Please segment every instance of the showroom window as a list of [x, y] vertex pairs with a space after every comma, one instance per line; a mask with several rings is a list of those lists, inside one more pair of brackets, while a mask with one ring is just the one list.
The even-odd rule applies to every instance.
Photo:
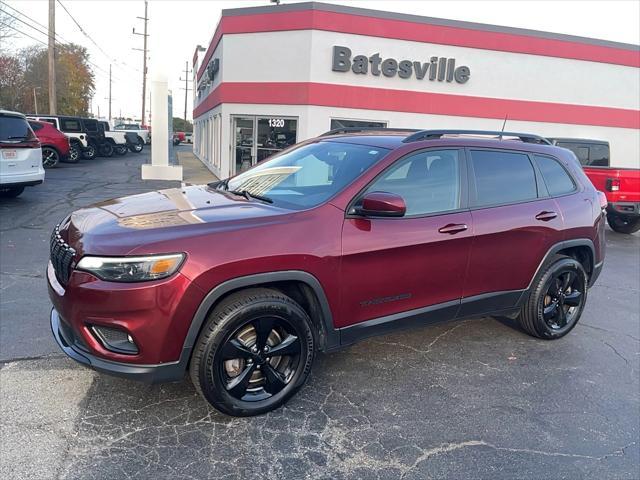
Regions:
[[470, 154], [475, 178], [476, 198], [475, 205], [480, 206], [488, 206], [521, 202], [537, 198], [537, 187], [535, 173], [528, 156], [523, 154], [500, 151], [480, 150], [473, 150]]

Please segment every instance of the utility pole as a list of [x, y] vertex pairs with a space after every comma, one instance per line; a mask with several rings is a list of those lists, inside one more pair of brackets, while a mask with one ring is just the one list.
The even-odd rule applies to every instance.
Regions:
[[[133, 34], [143, 36], [143, 72], [142, 95], [142, 107], [141, 122], [144, 126], [145, 122], [146, 83], [147, 73], [147, 40], [148, 36], [147, 32], [148, 14], [148, 2], [149, 1], [145, 0], [145, 12], [144, 17], [137, 17], [138, 19], [142, 19], [144, 22], [144, 33], [139, 33], [135, 32], [135, 27], [133, 30]], [[137, 50], [142, 50], [140, 49], [134, 49]]]
[[36, 87], [33, 87], [33, 91], [34, 107], [34, 112], [37, 116], [38, 112], [38, 108], [36, 91]]
[[108, 121], [111, 122], [112, 114], [112, 108], [111, 110], [112, 104], [112, 66], [110, 63], [109, 68], [109, 92], [108, 117]]
[[48, 82], [49, 104], [49, 114], [54, 115], [57, 113], [56, 91], [55, 56], [55, 0], [49, 0], [48, 49]]
[[[185, 90], [184, 107], [184, 115], [185, 125], [187, 121], [187, 99], [188, 91], [192, 90], [192, 89], [188, 87], [189, 78], [189, 74], [193, 71], [188, 69], [188, 59], [185, 63], [185, 69], [183, 73], [185, 73], [185, 77], [184, 81], [186, 86], [182, 89]], [[182, 77], [179, 81], [183, 81]]]

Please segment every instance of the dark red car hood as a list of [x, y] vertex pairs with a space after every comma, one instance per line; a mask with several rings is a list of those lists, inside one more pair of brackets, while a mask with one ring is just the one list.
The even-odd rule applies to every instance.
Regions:
[[202, 185], [163, 190], [109, 200], [76, 211], [71, 215], [67, 230], [62, 234], [66, 241], [82, 255], [86, 253], [108, 255], [124, 255], [143, 245], [183, 238], [190, 235], [202, 235], [222, 231], [279, 222], [293, 212], [255, 200], [250, 200]]

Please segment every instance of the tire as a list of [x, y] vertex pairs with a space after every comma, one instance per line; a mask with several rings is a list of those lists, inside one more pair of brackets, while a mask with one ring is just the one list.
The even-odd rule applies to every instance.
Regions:
[[25, 188], [26, 187], [13, 187], [9, 188], [3, 188], [5, 189], [0, 188], [0, 197], [5, 198], [15, 198], [22, 194]]
[[125, 145], [116, 145], [114, 149], [114, 151], [115, 155], [120, 156], [122, 156], [126, 154], [128, 150], [127, 146]]
[[47, 169], [56, 167], [60, 160], [59, 152], [54, 148], [46, 146], [42, 146], [42, 164], [45, 169]]
[[581, 263], [571, 257], [556, 254], [537, 275], [533, 282], [529, 296], [518, 318], [521, 327], [530, 335], [538, 338], [551, 340], [561, 338], [572, 330], [579, 320], [587, 300], [588, 284], [587, 275]]
[[109, 158], [113, 156], [114, 152], [114, 146], [110, 142], [106, 142], [100, 146], [100, 154], [101, 156]]
[[97, 154], [97, 150], [95, 146], [92, 144], [88, 144], [88, 146], [83, 150], [82, 155], [83, 159], [91, 160], [95, 158]]
[[[210, 314], [196, 343], [189, 367], [190, 377], [198, 392], [216, 409], [230, 416], [252, 416], [262, 414], [280, 407], [300, 389], [305, 382], [311, 369], [315, 352], [314, 337], [309, 317], [302, 307], [287, 296], [275, 290], [263, 288], [254, 288], [232, 294], [222, 301]], [[283, 355], [273, 355], [270, 351], [281, 351]]]
[[81, 155], [81, 151], [78, 145], [74, 143], [75, 144], [71, 144], [69, 154], [65, 162], [70, 163], [78, 163], [80, 159]]
[[612, 214], [607, 214], [607, 221], [611, 229], [618, 233], [627, 234], [631, 234], [636, 232], [640, 230], [640, 217], [636, 217], [624, 216]]
[[132, 152], [136, 153], [140, 153], [143, 149], [143, 142], [139, 139], [137, 143], [131, 144], [130, 144], [129, 148]]

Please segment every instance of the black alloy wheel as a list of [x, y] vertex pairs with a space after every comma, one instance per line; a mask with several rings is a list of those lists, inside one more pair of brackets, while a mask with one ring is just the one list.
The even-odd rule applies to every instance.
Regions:
[[255, 402], [269, 398], [283, 390], [300, 366], [301, 343], [296, 331], [284, 318], [268, 316], [257, 318], [249, 322], [232, 334], [222, 347], [217, 373], [229, 394], [237, 399], [250, 402]]
[[618, 233], [629, 234], [635, 233], [640, 230], [640, 216], [630, 216], [611, 214], [607, 214], [607, 221], [611, 229]]
[[143, 142], [139, 139], [137, 143], [132, 144], [131, 143], [129, 147], [132, 152], [136, 153], [140, 153], [143, 149]]
[[104, 142], [100, 147], [100, 155], [104, 157], [112, 157], [114, 153], [114, 149], [113, 145], [109, 142]]
[[66, 162], [71, 163], [76, 163], [80, 160], [81, 154], [81, 153], [80, 149], [78, 145], [74, 143], [75, 144], [71, 144], [68, 157], [67, 156]]
[[114, 149], [114, 153], [118, 156], [122, 156], [126, 154], [128, 150], [127, 146], [125, 145], [116, 145]]
[[584, 297], [584, 283], [580, 281], [578, 274], [574, 271], [570, 270], [565, 270], [553, 276], [549, 282], [546, 294], [541, 300], [542, 301], [543, 317], [548, 327], [553, 330], [560, 330], [574, 323], [574, 318], [578, 312]]
[[59, 161], [59, 155], [56, 149], [46, 146], [42, 146], [42, 163], [43, 167], [47, 169], [55, 167]]
[[88, 160], [92, 160], [96, 157], [97, 153], [96, 147], [92, 144], [88, 144], [88, 146], [86, 147], [82, 153], [83, 158]]
[[541, 270], [532, 283], [528, 298], [518, 318], [521, 327], [532, 336], [545, 339], [557, 339], [565, 335], [575, 327], [582, 313], [586, 302], [588, 290], [588, 277], [581, 263], [574, 258], [562, 255], [555, 255]]
[[268, 412], [281, 406], [302, 387], [311, 369], [315, 350], [313, 333], [309, 316], [299, 304], [279, 291], [265, 288], [253, 288], [231, 294], [218, 304], [211, 313], [194, 347], [189, 369], [192, 381], [199, 393], [214, 407], [227, 415], [240, 416], [252, 416]]

